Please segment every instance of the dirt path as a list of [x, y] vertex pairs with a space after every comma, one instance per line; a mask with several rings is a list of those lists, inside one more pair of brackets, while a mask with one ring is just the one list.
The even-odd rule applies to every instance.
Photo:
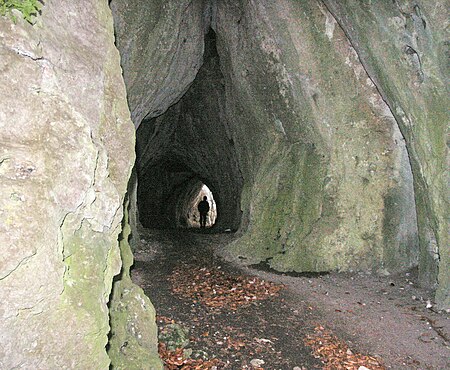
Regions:
[[[414, 274], [383, 278], [354, 274], [330, 274], [322, 276], [287, 276], [227, 263], [213, 254], [216, 248], [232, 240], [233, 236], [228, 234], [217, 235], [182, 231], [153, 231], [145, 230], [141, 236], [140, 250], [135, 253], [136, 262], [133, 271], [133, 278], [151, 299], [158, 313], [158, 325], [160, 329], [160, 341], [165, 343], [161, 353], [166, 356], [173, 355], [167, 361], [167, 369], [261, 369], [272, 370], [336, 368], [359, 368], [363, 364], [368, 368], [378, 368], [375, 361], [379, 358], [388, 369], [450, 369], [448, 341], [450, 317], [426, 309], [426, 292], [419, 291], [414, 285]], [[261, 294], [251, 290], [256, 285], [264, 287]], [[360, 351], [378, 358], [358, 357]], [[191, 363], [185, 360], [177, 362], [181, 355], [193, 359]], [[327, 329], [332, 330], [342, 341], [330, 334]], [[279, 292], [276, 284], [284, 285]], [[319, 358], [319, 352], [325, 357]]]

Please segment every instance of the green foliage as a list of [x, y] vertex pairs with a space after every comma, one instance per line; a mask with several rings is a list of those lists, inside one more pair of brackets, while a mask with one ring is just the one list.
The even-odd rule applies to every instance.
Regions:
[[5, 16], [9, 16], [13, 21], [17, 20], [11, 10], [15, 9], [19, 10], [22, 14], [24, 19], [30, 23], [30, 25], [34, 23], [33, 19], [39, 12], [42, 6], [41, 2], [38, 0], [0, 0], [0, 15]]

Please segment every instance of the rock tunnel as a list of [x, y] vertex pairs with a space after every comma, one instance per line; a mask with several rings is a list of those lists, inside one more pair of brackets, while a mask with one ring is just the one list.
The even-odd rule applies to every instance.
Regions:
[[[240, 230], [241, 238], [229, 248], [229, 256], [250, 262], [266, 260], [278, 270], [316, 271], [360, 269], [379, 271], [408, 268], [418, 262], [418, 242], [412, 174], [406, 145], [395, 118], [360, 61], [357, 53], [325, 6], [316, 7], [287, 5], [283, 7], [254, 3], [188, 2], [183, 7], [159, 3], [150, 8], [112, 0], [111, 5], [115, 19], [116, 43], [122, 57], [122, 64], [132, 118], [137, 128], [136, 163], [137, 182], [136, 203], [140, 221], [145, 227], [168, 228], [186, 224], [186, 209], [193, 189], [203, 183], [210, 187], [216, 199], [218, 212], [215, 230]], [[322, 24], [326, 31], [317, 34], [305, 25]], [[332, 46], [324, 52], [325, 45]]]
[[[2, 298], [4, 367], [56, 368], [70, 364], [75, 368], [88, 368], [94, 361], [101, 369], [119, 363], [127, 315], [155, 321], [151, 303], [130, 279], [131, 249], [138, 221], [147, 228], [169, 229], [189, 226], [189, 210], [204, 184], [212, 191], [218, 212], [212, 231], [236, 231], [236, 240], [226, 248], [225, 257], [250, 264], [266, 260], [277, 271], [366, 271], [383, 274], [418, 266], [421, 284], [436, 288], [436, 301], [440, 307], [449, 307], [448, 180], [448, 148], [445, 138], [448, 120], [446, 79], [448, 43], [439, 25], [445, 24], [445, 2], [403, 1], [363, 3], [356, 1], [315, 0], [301, 1], [217, 1], [213, 0], [84, 2], [65, 0], [59, 3], [47, 1], [34, 21], [0, 17], [2, 83], [12, 89], [2, 94], [0, 171], [2, 192], [8, 195], [1, 202], [2, 229], [8, 249], [0, 258], [0, 283]], [[150, 325], [140, 356], [153, 356], [154, 369], [158, 368], [154, 326]], [[30, 277], [32, 271], [46, 271], [45, 283]], [[61, 23], [60, 8], [67, 15]], [[37, 217], [45, 209], [48, 217]]]
[[198, 193], [202, 185], [206, 184], [211, 190], [218, 209], [218, 215], [215, 227], [222, 230], [229, 229], [235, 230], [239, 228], [241, 215], [240, 204], [240, 196], [242, 189], [242, 180], [233, 139], [228, 123], [220, 113], [224, 96], [224, 83], [217, 52], [214, 31], [210, 30], [205, 36], [203, 62], [192, 84], [180, 100], [160, 116], [143, 120], [137, 131], [137, 164], [138, 184], [137, 201], [140, 221], [145, 227], [162, 228], [177, 227], [188, 224], [187, 215], [193, 199]]

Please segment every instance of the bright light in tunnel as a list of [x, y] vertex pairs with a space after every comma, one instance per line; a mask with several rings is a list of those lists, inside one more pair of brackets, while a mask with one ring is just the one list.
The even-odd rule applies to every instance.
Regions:
[[217, 217], [217, 210], [215, 201], [213, 195], [211, 191], [207, 185], [203, 184], [200, 190], [197, 195], [193, 197], [191, 201], [190, 206], [187, 217], [187, 223], [188, 227], [195, 228], [200, 228], [200, 215], [197, 207], [200, 201], [203, 200], [203, 197], [206, 196], [210, 207], [206, 220], [206, 227], [210, 227], [214, 225]]

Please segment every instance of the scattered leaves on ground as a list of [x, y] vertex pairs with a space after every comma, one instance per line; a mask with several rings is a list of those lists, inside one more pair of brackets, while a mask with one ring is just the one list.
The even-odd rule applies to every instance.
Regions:
[[[157, 319], [160, 335], [159, 353], [161, 358], [164, 362], [166, 370], [182, 369], [186, 370], [201, 369], [219, 369], [264, 370], [264, 367], [256, 367], [251, 364], [251, 359], [278, 356], [282, 356], [281, 352], [276, 351], [273, 343], [279, 339], [273, 337], [269, 339], [249, 336], [249, 333], [233, 327], [224, 325], [220, 330], [208, 331], [195, 330], [195, 326], [190, 325], [193, 329], [187, 344], [184, 340], [186, 325], [181, 324], [166, 316], [158, 316]], [[184, 329], [171, 331], [174, 326]], [[169, 330], [170, 336], [165, 335]]]
[[167, 350], [165, 343], [159, 343], [158, 350], [160, 356], [164, 363], [166, 370], [206, 370], [220, 365], [221, 361], [217, 359], [211, 359], [207, 360], [203, 359], [193, 359], [185, 356], [185, 351], [183, 348], [179, 348], [173, 351]]
[[207, 307], [220, 309], [225, 308], [232, 310], [236, 310], [239, 306], [245, 306], [257, 301], [263, 300], [277, 295], [282, 286], [254, 277], [236, 275], [232, 275], [220, 269], [212, 269], [181, 265], [174, 269], [169, 279], [172, 285], [172, 290], [174, 293], [194, 300], [194, 303], [199, 302]]
[[352, 352], [347, 344], [338, 338], [330, 331], [319, 325], [315, 327], [315, 333], [306, 337], [305, 344], [312, 347], [314, 356], [321, 359], [321, 360], [324, 365], [323, 370], [357, 370], [361, 367], [365, 367], [371, 370], [385, 370], [385, 367], [374, 357]]

